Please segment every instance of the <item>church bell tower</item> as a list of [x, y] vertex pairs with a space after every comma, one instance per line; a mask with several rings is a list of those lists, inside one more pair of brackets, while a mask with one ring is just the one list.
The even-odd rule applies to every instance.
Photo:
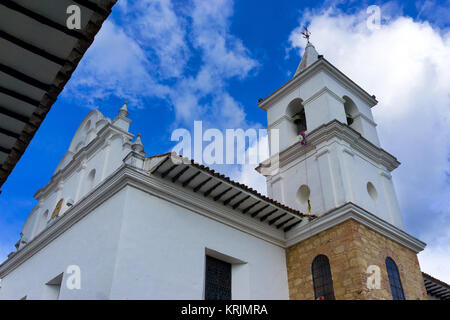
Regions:
[[307, 224], [294, 227], [285, 234], [287, 239], [286, 258], [290, 299], [342, 299], [346, 300], [399, 299], [426, 299], [426, 292], [417, 255], [425, 247], [424, 243], [405, 232], [391, 174], [400, 164], [397, 159], [381, 147], [371, 109], [377, 104], [377, 100], [345, 75], [322, 56], [309, 41], [309, 34], [306, 28], [304, 35], [308, 41], [301, 61], [292, 79], [259, 103], [259, 107], [267, 112], [269, 139], [270, 157], [259, 165], [257, 170], [266, 177], [268, 196], [288, 206], [314, 215], [314, 219]]
[[[351, 202], [399, 228], [403, 228], [402, 218], [393, 183], [391, 173], [400, 163], [380, 146], [375, 122], [371, 110], [377, 103], [376, 97], [368, 93], [349, 78], [318, 53], [308, 40], [303, 56], [293, 78], [269, 96], [259, 102], [259, 107], [267, 112], [268, 129], [271, 136], [270, 151], [271, 158], [261, 164], [257, 169], [266, 176], [269, 196], [293, 208], [319, 215]], [[261, 169], [271, 167], [269, 171]]]

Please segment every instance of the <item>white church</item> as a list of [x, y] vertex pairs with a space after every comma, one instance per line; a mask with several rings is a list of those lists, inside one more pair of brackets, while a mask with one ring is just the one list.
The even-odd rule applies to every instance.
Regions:
[[[426, 244], [405, 232], [391, 174], [401, 163], [380, 145], [371, 109], [378, 101], [330, 63], [309, 43], [293, 78], [258, 104], [267, 114], [268, 130], [279, 129], [279, 148], [271, 147], [271, 157], [255, 168], [267, 178], [267, 197], [194, 161], [183, 161], [175, 154], [146, 155], [140, 137], [129, 132], [130, 121], [126, 103], [112, 121], [97, 110], [91, 111], [81, 123], [49, 183], [37, 191], [34, 197], [38, 202], [27, 218], [15, 250], [0, 266], [0, 299], [344, 299], [428, 299], [417, 256]], [[306, 144], [302, 144], [297, 137], [305, 131]]]

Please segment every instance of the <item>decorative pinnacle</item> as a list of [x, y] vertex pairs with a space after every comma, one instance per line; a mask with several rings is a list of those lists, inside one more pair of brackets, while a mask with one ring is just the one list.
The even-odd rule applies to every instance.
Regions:
[[126, 100], [123, 105], [120, 109], [119, 112], [119, 116], [127, 117], [129, 113], [128, 114], [127, 104]]
[[141, 139], [141, 134], [139, 133], [135, 141], [132, 146], [132, 149], [135, 151], [140, 153], [144, 151], [144, 148]]

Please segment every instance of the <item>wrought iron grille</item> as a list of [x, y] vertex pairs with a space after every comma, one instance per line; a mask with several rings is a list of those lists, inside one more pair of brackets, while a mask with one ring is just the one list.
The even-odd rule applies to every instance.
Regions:
[[231, 264], [206, 255], [206, 265], [205, 288], [205, 300], [231, 300]]
[[329, 261], [326, 255], [318, 255], [314, 260], [312, 264], [312, 269], [313, 281], [314, 287], [315, 299], [323, 298], [325, 300], [335, 300], [331, 271]]
[[404, 294], [398, 269], [394, 261], [389, 257], [387, 258], [386, 259], [386, 266], [392, 294], [393, 298], [393, 300], [405, 300]]

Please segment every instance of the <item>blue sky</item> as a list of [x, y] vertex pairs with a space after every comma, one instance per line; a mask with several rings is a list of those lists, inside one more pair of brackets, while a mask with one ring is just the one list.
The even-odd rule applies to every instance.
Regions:
[[[257, 98], [264, 98], [292, 77], [300, 60], [304, 42], [298, 34], [303, 23], [311, 24], [312, 42], [320, 53], [380, 101], [373, 111], [382, 147], [397, 157], [402, 164], [393, 175], [407, 231], [429, 244], [419, 258], [423, 270], [450, 282], [450, 274], [446, 267], [450, 262], [450, 95], [450, 1], [323, 1], [231, 1], [119, 0], [95, 40], [4, 186], [0, 199], [0, 261], [13, 249], [26, 218], [36, 202], [32, 195], [47, 183], [65, 152], [80, 122], [93, 107], [113, 119], [124, 100], [128, 101], [132, 133], [141, 133], [147, 156], [167, 152], [175, 145], [169, 140], [173, 129], [182, 127], [191, 129], [195, 120], [203, 120], [204, 127], [227, 128], [265, 128], [266, 113], [257, 107]], [[249, 168], [233, 168], [227, 174], [260, 190], [264, 189], [264, 181]], [[366, 25], [368, 6], [376, 4], [381, 7], [382, 27], [378, 30], [369, 30]]]

